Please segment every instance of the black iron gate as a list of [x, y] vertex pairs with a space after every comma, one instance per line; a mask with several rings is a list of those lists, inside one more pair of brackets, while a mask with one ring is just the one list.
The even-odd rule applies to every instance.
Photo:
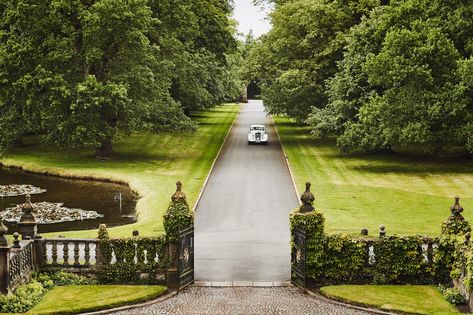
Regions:
[[178, 258], [178, 288], [179, 290], [194, 282], [194, 230], [192, 226], [183, 230], [180, 230], [179, 237]]
[[301, 228], [295, 228], [293, 232], [293, 245], [291, 251], [291, 282], [295, 285], [304, 289], [307, 285], [306, 270], [306, 231]]

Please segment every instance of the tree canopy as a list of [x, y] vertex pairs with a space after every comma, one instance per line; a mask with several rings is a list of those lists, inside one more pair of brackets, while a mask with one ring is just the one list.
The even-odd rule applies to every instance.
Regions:
[[271, 15], [273, 29], [266, 35], [259, 39], [250, 51], [247, 63], [251, 67], [242, 78], [256, 77], [261, 80], [262, 94], [270, 113], [286, 115], [311, 125], [313, 137], [336, 137], [338, 146], [345, 152], [356, 151], [372, 152], [413, 146], [438, 155], [457, 147], [473, 152], [472, 116], [473, 112], [472, 97], [473, 3], [460, 0], [422, 0], [366, 1], [294, 0], [262, 1], [258, 3], [272, 2], [276, 9]]
[[250, 76], [258, 78], [261, 86], [263, 99], [268, 110], [274, 114], [284, 114], [302, 121], [306, 120], [311, 107], [324, 107], [327, 103], [325, 81], [336, 73], [336, 62], [341, 59], [344, 45], [344, 34], [355, 24], [360, 20], [361, 16], [377, 5], [380, 1], [374, 0], [355, 1], [351, 0], [338, 1], [318, 0], [297, 0], [292, 1], [276, 1], [274, 10], [271, 14], [271, 22], [273, 26], [268, 34], [259, 39], [259, 44], [250, 50], [248, 65], [252, 65], [247, 72], [246, 80]]
[[416, 146], [438, 155], [455, 147], [462, 147], [473, 153], [471, 126], [473, 110], [471, 88], [473, 19], [473, 4], [463, 1], [443, 1], [407, 0], [394, 2], [389, 6], [377, 8], [358, 25], [352, 28], [348, 36], [348, 45], [343, 59], [339, 65], [339, 72], [328, 82], [330, 101], [326, 108], [314, 110], [309, 122], [314, 128], [314, 135], [319, 136], [331, 134], [336, 136], [339, 147], [345, 151], [361, 150], [370, 152], [398, 147]]
[[227, 98], [235, 98], [238, 93], [234, 87], [239, 85], [236, 76], [228, 73], [236, 70], [232, 63], [237, 52], [230, 3], [217, 0], [187, 1], [155, 0], [7, 0], [0, 7], [0, 151], [29, 134], [39, 134], [44, 142], [71, 146], [85, 144], [95, 145], [99, 156], [110, 156], [112, 140], [119, 131], [128, 132], [143, 130], [192, 130], [196, 125], [185, 115], [197, 109], [209, 108]]

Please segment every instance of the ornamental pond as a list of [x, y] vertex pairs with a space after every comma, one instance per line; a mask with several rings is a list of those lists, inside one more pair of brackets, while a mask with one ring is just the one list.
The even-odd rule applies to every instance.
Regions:
[[[14, 185], [20, 185], [28, 190], [38, 189], [31, 194], [31, 203], [40, 205], [50, 204], [58, 204], [49, 211], [58, 212], [60, 206], [62, 210], [81, 211], [86, 214], [96, 212], [95, 218], [79, 219], [72, 221], [64, 221], [52, 223], [38, 224], [39, 233], [89, 229], [97, 229], [100, 223], [104, 223], [108, 226], [122, 225], [136, 222], [136, 214], [135, 210], [138, 197], [127, 185], [97, 181], [64, 178], [55, 176], [41, 175], [0, 166], [0, 186], [7, 187], [13, 187], [13, 195], [17, 194], [19, 187]], [[0, 197], [0, 211], [4, 212], [8, 208], [12, 208], [25, 202], [25, 195], [9, 196]], [[5, 224], [9, 230], [9, 234], [18, 230], [15, 223], [10, 222], [6, 219]]]

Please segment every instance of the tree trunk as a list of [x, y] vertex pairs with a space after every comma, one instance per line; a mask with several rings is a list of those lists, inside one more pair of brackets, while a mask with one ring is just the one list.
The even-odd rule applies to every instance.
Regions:
[[96, 158], [101, 159], [108, 159], [112, 156], [113, 152], [112, 143], [111, 139], [106, 139], [108, 140], [104, 140], [100, 146], [96, 148]]

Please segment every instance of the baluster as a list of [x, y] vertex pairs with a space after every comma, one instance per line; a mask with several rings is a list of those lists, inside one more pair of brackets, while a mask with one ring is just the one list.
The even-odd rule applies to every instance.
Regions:
[[90, 264], [90, 245], [87, 241], [85, 244], [84, 251], [84, 255], [85, 261], [84, 265], [87, 266], [91, 265]]
[[34, 270], [33, 257], [33, 243], [30, 243], [30, 244], [28, 248], [28, 264], [32, 270], [33, 268]]
[[57, 242], [53, 241], [52, 244], [52, 264], [57, 264], [57, 257], [58, 259], [57, 250]]
[[364, 263], [367, 268], [370, 264], [370, 242], [368, 241], [364, 243], [365, 249], [365, 261]]
[[20, 278], [21, 278], [25, 275], [23, 274], [26, 269], [25, 266], [25, 252], [23, 249], [20, 253], [19, 261], [20, 271]]
[[434, 252], [433, 245], [432, 241], [430, 241], [428, 242], [427, 253], [427, 258], [429, 263], [433, 263]]
[[47, 264], [48, 263], [47, 256], [47, 243], [45, 240], [43, 243], [43, 251], [42, 256], [43, 254], [43, 260], [44, 264]]
[[75, 242], [74, 245], [74, 265], [79, 265], [79, 242]]
[[63, 245], [64, 245], [63, 252], [64, 265], [69, 265], [68, 258], [69, 260], [69, 242], [65, 241], [64, 240]]
[[99, 263], [100, 255], [100, 244], [99, 242], [95, 242], [94, 254], [95, 260], [95, 265], [99, 265], [100, 261]]

